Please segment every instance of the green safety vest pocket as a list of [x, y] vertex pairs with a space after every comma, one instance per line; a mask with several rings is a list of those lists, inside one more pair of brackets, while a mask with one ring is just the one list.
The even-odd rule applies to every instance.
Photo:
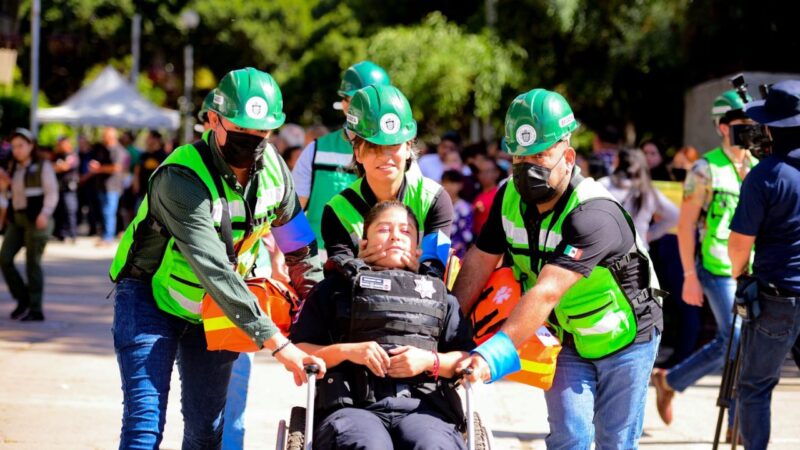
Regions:
[[[576, 304], [563, 305], [559, 311], [560, 321], [565, 331], [572, 335], [578, 355], [588, 359], [599, 359], [624, 348], [634, 341], [637, 333], [637, 326], [631, 306], [626, 299], [621, 296], [614, 295], [613, 291], [607, 291], [594, 295], [586, 295], [580, 300], [586, 300]], [[586, 311], [588, 304], [601, 306]]]

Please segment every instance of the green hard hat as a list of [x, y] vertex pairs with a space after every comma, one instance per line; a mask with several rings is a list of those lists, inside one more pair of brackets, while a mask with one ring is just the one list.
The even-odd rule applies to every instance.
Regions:
[[268, 73], [250, 67], [229, 72], [220, 82], [216, 89], [209, 109], [215, 111], [236, 125], [242, 128], [262, 130], [275, 129], [281, 126], [285, 121], [281, 89]]
[[356, 91], [372, 84], [381, 85], [390, 85], [391, 83], [389, 76], [383, 68], [370, 61], [366, 60], [355, 64], [346, 69], [342, 77], [342, 81], [338, 93], [341, 97], [352, 97]]
[[[744, 110], [745, 104], [741, 97], [736, 90], [731, 89], [724, 92], [722, 94], [715, 98], [712, 108], [712, 117], [718, 119], [726, 115], [729, 111]], [[752, 99], [748, 93], [747, 96], [747, 102], [752, 101]]]
[[346, 128], [355, 134], [371, 143], [379, 145], [397, 145], [415, 138], [417, 133], [417, 124], [413, 117], [411, 108], [407, 99], [401, 91], [392, 85], [371, 85], [357, 91], [353, 96], [346, 117]]
[[214, 96], [216, 92], [216, 89], [212, 89], [206, 96], [199, 111], [197, 115], [198, 120], [202, 122], [207, 121], [207, 114], [208, 110], [212, 107]]
[[575, 118], [571, 108], [563, 96], [555, 92], [539, 89], [534, 89], [516, 97], [507, 111], [505, 122], [505, 135], [503, 139], [503, 150], [512, 155], [517, 156], [533, 155], [546, 150], [560, 140], [570, 135], [579, 125]]

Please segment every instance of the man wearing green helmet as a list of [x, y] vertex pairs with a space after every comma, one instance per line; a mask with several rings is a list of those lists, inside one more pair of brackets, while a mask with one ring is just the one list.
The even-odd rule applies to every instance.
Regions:
[[323, 211], [322, 221], [325, 225], [322, 232], [328, 256], [344, 255], [361, 258], [369, 264], [386, 256], [387, 249], [364, 240], [363, 220], [371, 207], [381, 201], [398, 199], [411, 208], [420, 222], [421, 255], [407, 255], [409, 268], [442, 277], [449, 254], [450, 242], [449, 234], [453, 216], [452, 201], [439, 184], [422, 176], [418, 168], [411, 165], [416, 156], [413, 145], [418, 129], [408, 101], [402, 92], [394, 86], [372, 85], [357, 91], [349, 105], [346, 128], [352, 135], [355, 163], [358, 179], [328, 202]]
[[517, 97], [510, 106], [505, 119], [504, 150], [513, 156], [513, 180], [501, 187], [475, 247], [467, 252], [453, 291], [465, 312], [470, 310], [501, 258], [508, 259], [524, 294], [500, 330], [462, 362], [460, 368], [473, 367], [472, 380], [494, 381], [521, 368], [517, 350], [545, 323], [563, 342], [552, 387], [546, 394], [550, 432], [546, 440], [548, 449], [587, 449], [595, 442], [598, 448], [636, 448], [641, 434], [649, 375], [655, 359], [662, 327], [660, 292], [647, 252], [628, 214], [607, 190], [590, 178], [584, 178], [575, 164], [576, 152], [570, 145], [570, 135], [578, 126], [570, 106], [560, 94], [537, 88]]
[[[682, 392], [704, 376], [722, 368], [728, 339], [734, 320], [732, 312], [736, 283], [731, 276], [731, 262], [727, 251], [730, 224], [738, 203], [742, 181], [757, 161], [748, 150], [732, 145], [731, 127], [738, 124], [753, 123], [743, 112], [745, 102], [735, 90], [728, 90], [715, 98], [711, 112], [718, 133], [722, 138], [721, 145], [697, 160], [687, 175], [684, 185], [684, 199], [681, 206], [678, 227], [679, 250], [684, 273], [682, 298], [687, 304], [702, 307], [705, 293], [717, 324], [717, 332], [713, 340], [670, 370], [656, 369], [652, 375], [657, 394], [657, 408], [660, 416], [667, 425], [672, 421], [672, 399], [676, 391]], [[733, 426], [733, 415], [729, 414], [728, 442]]]
[[291, 344], [260, 307], [242, 280], [252, 271], [264, 233], [271, 232], [286, 258], [295, 290], [304, 297], [322, 277], [314, 236], [300, 208], [288, 169], [267, 140], [271, 131], [284, 124], [281, 91], [270, 75], [249, 67], [227, 73], [216, 89], [207, 115], [211, 126], [196, 143], [179, 146], [150, 177], [145, 200], [122, 238], [108, 275], [117, 283], [113, 335], [122, 381], [124, 411], [120, 448], [158, 448], [162, 437], [172, 366], [176, 362], [181, 373], [182, 409], [184, 416], [184, 448], [219, 448], [221, 444], [222, 416], [232, 366], [239, 353], [208, 350], [200, 314], [205, 293], [212, 297], [232, 323], [246, 333], [259, 348], [267, 348], [293, 374], [297, 384], [306, 381], [303, 363], [322, 363]]
[[[335, 195], [351, 184], [357, 177], [350, 168], [353, 157], [353, 148], [350, 142], [351, 134], [345, 127], [320, 137], [307, 145], [301, 154], [292, 172], [298, 196], [303, 207], [320, 246], [324, 246], [321, 228], [322, 215], [325, 204]], [[333, 106], [346, 114], [353, 95], [360, 89], [370, 85], [390, 85], [390, 78], [383, 68], [370, 61], [362, 61], [351, 66], [344, 72], [338, 94], [342, 99]]]

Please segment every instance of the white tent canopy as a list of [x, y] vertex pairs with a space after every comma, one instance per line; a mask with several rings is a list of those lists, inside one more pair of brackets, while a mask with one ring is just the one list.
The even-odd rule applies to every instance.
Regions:
[[160, 128], [174, 130], [178, 128], [180, 123], [180, 116], [178, 111], [159, 107], [146, 99], [113, 68], [107, 65], [96, 79], [73, 95], [58, 107], [37, 110], [36, 117], [39, 122], [55, 122], [75, 125], [104, 126], [135, 129], [148, 128]]

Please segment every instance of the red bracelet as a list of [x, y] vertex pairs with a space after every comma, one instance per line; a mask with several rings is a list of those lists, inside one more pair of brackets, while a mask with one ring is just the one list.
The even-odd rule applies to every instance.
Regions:
[[434, 379], [438, 381], [439, 374], [440, 370], [440, 361], [438, 353], [435, 351], [430, 352], [433, 354], [434, 358], [434, 365], [432, 370], [430, 374]]

